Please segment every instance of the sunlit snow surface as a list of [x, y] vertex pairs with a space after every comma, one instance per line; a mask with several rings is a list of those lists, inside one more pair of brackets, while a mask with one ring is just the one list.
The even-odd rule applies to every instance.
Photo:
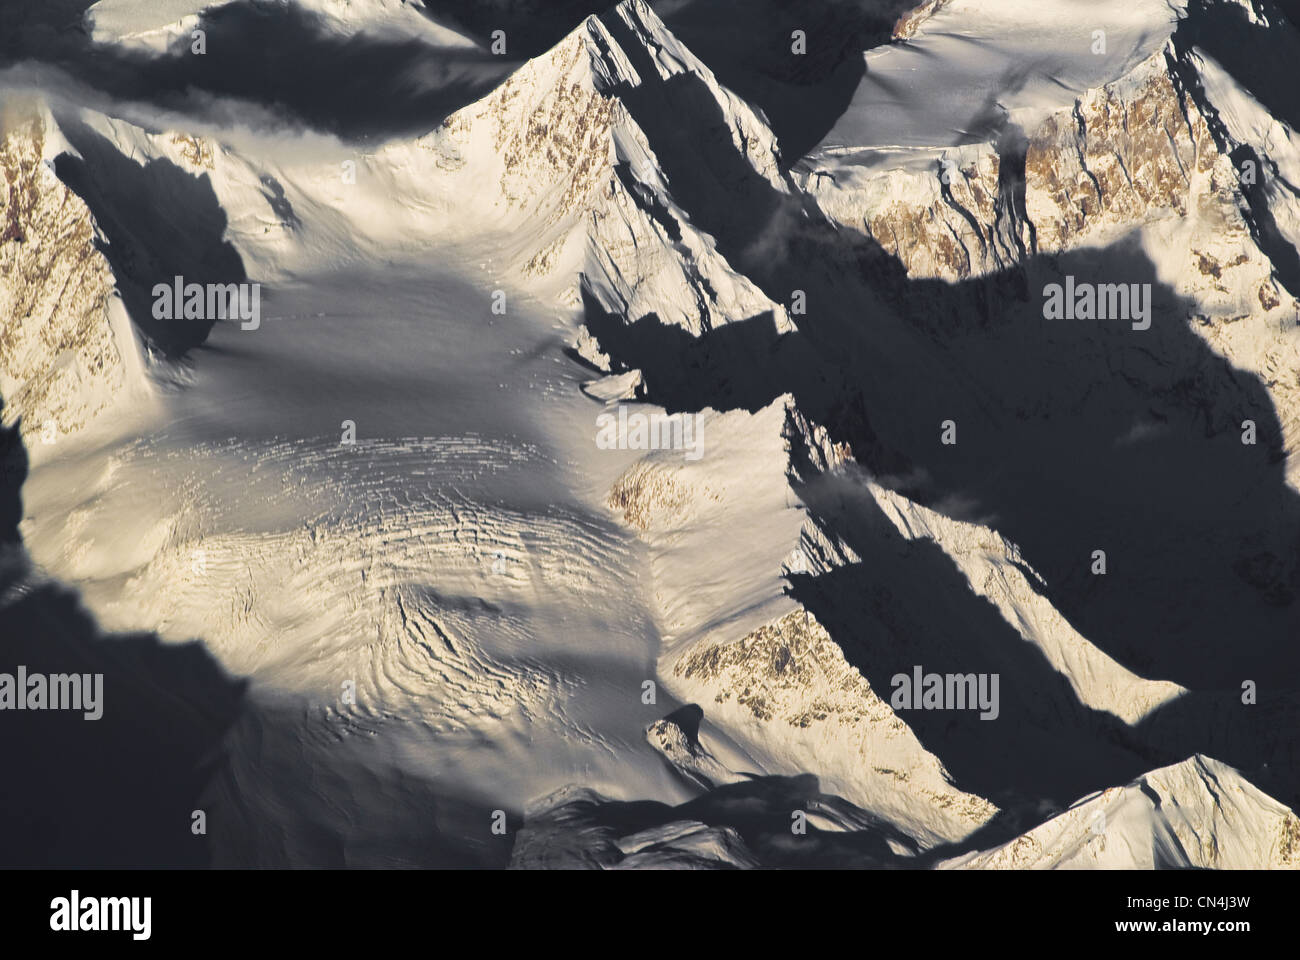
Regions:
[[[397, 0], [302, 0], [278, 28], [310, 24], [311, 43], [373, 65], [376, 49], [405, 52], [389, 89], [412, 97], [311, 130], [312, 101], [191, 86], [181, 59], [167, 97], [132, 91], [130, 70], [99, 75], [43, 61], [7, 70], [0, 91], [42, 96], [45, 163], [85, 199], [124, 299], [108, 299], [125, 385], [50, 446], [28, 441], [32, 468], [22, 488], [22, 539], [40, 581], [71, 586], [99, 629], [197, 645], [249, 688], [196, 803], [209, 813], [206, 849], [216, 865], [756, 866], [1218, 866], [1292, 862], [1294, 814], [1218, 758], [1189, 756], [1176, 709], [1241, 752], [1241, 729], [1217, 722], [1233, 705], [1136, 666], [1062, 614], [1030, 554], [1001, 531], [1004, 516], [963, 506], [960, 488], [924, 503], [906, 476], [870, 476], [799, 401], [847, 390], [817, 413], [869, 419], [911, 453], [950, 405], [977, 403], [999, 433], [1011, 434], [1014, 389], [1037, 389], [1049, 415], [1089, 360], [1086, 348], [1004, 384], [1006, 343], [976, 324], [950, 340], [895, 310], [916, 291], [857, 273], [853, 232], [885, 197], [921, 227], [896, 253], [906, 272], [921, 274], [942, 197], [933, 162], [945, 150], [989, 161], [1001, 131], [1032, 128], [1094, 87], [1152, 72], [1184, 7], [1154, 0], [952, 0], [904, 42], [861, 51], [866, 73], [809, 158], [782, 157], [775, 122], [737, 96], [640, 1], [577, 24], [555, 47], [511, 73], [462, 33]], [[239, 266], [262, 291], [257, 329], [223, 320], [176, 357], [143, 350], [121, 303], [150, 323], [143, 297], [168, 256]], [[1012, 731], [897, 714], [884, 681], [916, 649], [1006, 668]], [[1164, 281], [1204, 304], [1213, 267], [1187, 268], [1193, 246], [1247, 276], [1236, 299], [1254, 311], [1271, 269], [1243, 227], [1226, 253], [1201, 239], [1221, 211], [1204, 216], [1121, 214], [1090, 243], [1141, 232]], [[195, 23], [242, 24], [235, 6], [103, 0], [89, 11], [88, 37], [136, 57], [176, 56]], [[699, 414], [706, 456], [600, 448], [597, 415], [634, 399], [644, 371]], [[1207, 57], [1197, 69], [1235, 135], [1269, 147], [1283, 172], [1295, 170], [1294, 133], [1238, 88], [1232, 74]], [[1243, 338], [1227, 356], [1243, 370], [1272, 370], [1275, 341], [1251, 319], [1206, 338]], [[582, 325], [603, 310], [633, 346], [620, 351]], [[1075, 771], [1031, 770], [1015, 749], [1068, 755]], [[1271, 187], [1279, 235], [1295, 238], [1294, 196]], [[823, 297], [808, 318], [786, 312], [792, 281]], [[796, 805], [815, 831], [797, 850], [787, 832]], [[837, 226], [812, 215], [838, 191], [847, 194]], [[1177, 818], [1145, 803], [1152, 790], [1193, 812]], [[1116, 822], [1107, 848], [1092, 843], [1096, 811]], [[1236, 819], [1213, 813], [1221, 784], [1234, 791]], [[1038, 321], [1031, 292], [1002, 321]], [[1205, 820], [1215, 843], [1186, 846]], [[819, 588], [839, 595], [810, 615]], [[852, 321], [828, 337], [827, 314]], [[779, 96], [804, 89], [797, 70]]]
[[1120, 76], [1163, 45], [1174, 28], [1181, 5], [1159, 0], [955, 0], [930, 17], [907, 43], [874, 49], [865, 54], [866, 72], [848, 110], [817, 149], [833, 152], [889, 147], [918, 148], [950, 146], [987, 140], [1009, 115], [1019, 121], [1069, 104], [1077, 95]]
[[[569, 351], [576, 334], [572, 273], [521, 288], [511, 246], [553, 245], [556, 217], [511, 213], [517, 203], [553, 203], [562, 191], [506, 200], [482, 163], [501, 165], [489, 120], [418, 145], [401, 141], [361, 150], [311, 135], [233, 129], [237, 150], [180, 154], [177, 139], [55, 101], [55, 110], [90, 143], [130, 158], [146, 175], [180, 162], [216, 202], [250, 279], [263, 282], [260, 326], [223, 321], [181, 361], [154, 359], [154, 385], [56, 449], [37, 449], [24, 500], [23, 541], [41, 571], [76, 587], [104, 630], [152, 630], [171, 642], [198, 639], [232, 675], [251, 680], [248, 703], [223, 744], [223, 766], [209, 788], [210, 844], [216, 864], [505, 863], [512, 842], [491, 832], [493, 810], [507, 812], [512, 833], [527, 802], [572, 782], [584, 783], [607, 797], [681, 802], [691, 792], [646, 741], [645, 727], [679, 705], [656, 682], [661, 639], [646, 548], [606, 502], [609, 488], [644, 452], [597, 449], [596, 418], [605, 405], [580, 388], [601, 376]], [[535, 99], [568, 92], [555, 68], [590, 75], [580, 40], [518, 82]], [[721, 735], [714, 749], [739, 766], [755, 767]], [[340, 176], [344, 158], [360, 169], [355, 185]], [[768, 590], [779, 587], [779, 564], [767, 569]], [[504, 313], [491, 310], [496, 291], [509, 298]], [[105, 15], [99, 26], [143, 27]], [[138, 103], [123, 112], [149, 121]], [[266, 207], [273, 188], [285, 205]]]
[[[135, 440], [41, 468], [30, 484], [26, 539], [36, 559], [79, 584], [110, 630], [151, 626], [175, 641], [198, 636], [231, 672], [253, 678], [253, 700], [290, 698], [316, 764], [355, 763], [381, 779], [386, 769], [453, 785], [488, 808], [518, 809], [534, 795], [578, 779], [614, 796], [679, 795], [642, 732], [672, 704], [641, 705], [641, 682], [653, 676], [658, 632], [642, 597], [644, 560], [634, 540], [596, 501], [599, 482], [615, 465], [593, 455], [596, 405], [576, 388], [589, 375], [562, 353], [563, 337], [527, 306], [493, 317], [480, 290], [442, 264], [417, 272], [340, 273], [278, 289], [265, 300], [262, 327], [254, 332], [221, 323], [194, 359], [193, 381], [163, 400], [160, 420]], [[235, 760], [256, 769], [262, 761], [236, 731]], [[277, 802], [311, 804], [310, 789], [296, 788]], [[356, 444], [341, 443], [343, 418], [356, 422]], [[355, 683], [356, 706], [343, 703], [343, 684]], [[261, 803], [265, 794], [247, 790], [238, 802]], [[571, 427], [590, 421], [589, 437]]]

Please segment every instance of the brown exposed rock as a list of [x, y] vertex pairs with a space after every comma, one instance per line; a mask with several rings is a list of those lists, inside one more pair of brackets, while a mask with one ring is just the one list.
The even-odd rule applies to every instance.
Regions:
[[62, 435], [77, 430], [105, 406], [124, 380], [122, 360], [106, 310], [115, 283], [108, 264], [94, 245], [93, 221], [85, 204], [59, 181], [43, 161], [46, 130], [37, 104], [10, 99], [0, 119], [0, 390], [3, 394], [5, 423], [22, 418], [22, 432], [29, 447], [48, 422]]
[[895, 22], [892, 33], [892, 39], [896, 41], [911, 38], [922, 24], [950, 2], [950, 0], [926, 0], [915, 7], [902, 14]]
[[1099, 222], [1137, 222], [1164, 208], [1186, 215], [1192, 171], [1209, 172], [1219, 155], [1205, 120], [1193, 104], [1181, 98], [1164, 66], [1163, 56], [1157, 56], [1129, 77], [1087, 93], [1070, 110], [1055, 113], [1030, 135], [1026, 160], [1026, 207], [1035, 226], [1040, 249], [1059, 250], [1071, 244], [1080, 233]]

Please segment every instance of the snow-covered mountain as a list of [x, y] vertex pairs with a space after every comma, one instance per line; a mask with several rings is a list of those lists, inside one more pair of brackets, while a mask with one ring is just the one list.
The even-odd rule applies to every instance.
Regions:
[[[17, 523], [1, 564], [0, 617], [29, 645], [33, 622], [64, 623], [68, 603], [85, 607], [66, 649], [85, 653], [128, 634], [153, 650], [194, 649], [214, 687], [247, 682], [235, 705], [216, 710], [176, 803], [207, 811], [206, 861], [218, 865], [1209, 867], [1295, 867], [1300, 783], [1296, 632], [1300, 506], [1290, 453], [1300, 412], [1295, 336], [1300, 309], [1300, 105], [1279, 68], [1300, 46], [1296, 24], [1267, 0], [824, 4], [739, 18], [728, 0], [592, 4], [551, 35], [504, 3], [504, 51], [470, 6], [385, 0], [99, 1], [64, 23], [31, 25], [29, 48], [0, 61], [0, 412], [6, 431], [4, 513]], [[177, 279], [257, 291], [255, 317], [161, 308]], [[107, 683], [168, 685], [171, 660], [113, 661]], [[283, 76], [233, 42], [253, 25], [283, 57]], [[30, 824], [46, 798], [7, 799], [6, 824]], [[336, 75], [347, 67], [363, 80], [345, 95]]]
[[[1167, 868], [1234, 869], [1295, 869], [1300, 858], [1300, 819], [1288, 808], [1255, 788], [1230, 767], [1198, 754], [1178, 764], [1152, 771], [1127, 785], [1114, 787], [1082, 799], [1068, 810], [1000, 847], [943, 862], [942, 868], [991, 869], [1144, 869]], [[1220, 838], [1230, 834], [1232, 842], [1224, 845]]]

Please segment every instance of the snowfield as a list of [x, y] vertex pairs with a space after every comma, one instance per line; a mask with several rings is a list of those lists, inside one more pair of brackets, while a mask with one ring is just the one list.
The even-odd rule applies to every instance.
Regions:
[[[1300, 421], [1296, 320], [1300, 291], [1300, 101], [1213, 45], [1217, 35], [1295, 52], [1300, 32], [1268, 2], [954, 0], [921, 8], [896, 38], [853, 33], [857, 86], [803, 157], [787, 99], [812, 80], [778, 63], [742, 96], [720, 78], [763, 61], [757, 52], [713, 68], [680, 38], [710, 6], [627, 1], [576, 22], [538, 57], [494, 61], [485, 38], [417, 2], [298, 0], [277, 13], [240, 0], [99, 0], [68, 47], [0, 68], [0, 412], [6, 432], [0, 622], [37, 649], [47, 629], [77, 650], [194, 650], [185, 678], [235, 690], [229, 714], [205, 716], [178, 802], [209, 811], [202, 862], [219, 866], [1238, 868], [1300, 866], [1300, 686], [1295, 682], [1300, 491], [1290, 454]], [[190, 33], [247, 17], [313, 25], [301, 49], [393, 54], [395, 99], [321, 123], [309, 98], [220, 88], [183, 58]], [[1074, 274], [1154, 289], [1149, 332], [1118, 318], [1048, 322], [1040, 293]], [[1001, 678], [998, 711], [901, 706], [892, 687], [915, 669]], [[257, 284], [255, 320], [159, 316], [156, 284]], [[701, 446], [597, 442], [618, 415], [691, 416]], [[113, 667], [166, 690], [176, 677], [128, 657]], [[129, 81], [139, 63], [178, 82], [154, 93]], [[767, 43], [742, 23], [736, 49]], [[69, 49], [103, 57], [79, 68]]]

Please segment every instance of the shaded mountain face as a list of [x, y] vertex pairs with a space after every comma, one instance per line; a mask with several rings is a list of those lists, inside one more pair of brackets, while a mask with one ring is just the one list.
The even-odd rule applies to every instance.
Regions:
[[[7, 12], [0, 85], [1, 673], [103, 674], [105, 720], [33, 709], [12, 742], [34, 786], [5, 796], [0, 861], [16, 864], [83, 862], [234, 866], [1105, 868], [1296, 867], [1300, 848], [1300, 708], [1296, 333], [1300, 309], [1300, 116], [1284, 71], [1300, 50], [1293, 6], [1223, 0], [856, 2], [508, 2], [105, 0]], [[95, 844], [105, 818], [60, 833], [58, 796], [106, 789], [117, 840]], [[127, 729], [169, 730], [149, 771], [127, 756]], [[78, 758], [64, 782], [40, 767], [45, 743]]]

